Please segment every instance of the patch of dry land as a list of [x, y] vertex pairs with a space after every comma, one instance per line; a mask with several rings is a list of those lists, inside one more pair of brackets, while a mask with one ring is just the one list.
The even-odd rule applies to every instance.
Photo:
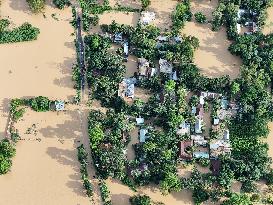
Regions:
[[[238, 77], [239, 73], [239, 68], [241, 64], [240, 58], [232, 55], [228, 50], [228, 48], [231, 42], [227, 40], [225, 28], [221, 28], [221, 30], [216, 32], [212, 32], [210, 24], [200, 24], [194, 21], [187, 22], [182, 32], [184, 34], [194, 36], [198, 38], [200, 42], [200, 46], [194, 54], [194, 62], [200, 69], [201, 73], [209, 77], [219, 77], [225, 75], [229, 75], [231, 79]], [[212, 17], [212, 13], [216, 8], [218, 3], [217, 1], [199, 0], [192, 0], [191, 3], [192, 13], [201, 12], [206, 15], [209, 21]]]
[[263, 33], [266, 34], [273, 33], [273, 7], [269, 7], [267, 11], [268, 15], [265, 26], [263, 30]]

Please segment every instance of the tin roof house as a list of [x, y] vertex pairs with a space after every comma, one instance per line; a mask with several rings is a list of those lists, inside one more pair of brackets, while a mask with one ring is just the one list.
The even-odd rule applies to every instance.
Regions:
[[140, 23], [144, 25], [148, 25], [149, 24], [153, 21], [155, 20], [155, 13], [153, 12], [143, 11], [145, 12], [141, 12]]
[[192, 154], [188, 152], [188, 150], [187, 149], [193, 146], [193, 144], [192, 140], [187, 140], [179, 142], [179, 158], [186, 160], [188, 160], [192, 159]]
[[202, 120], [197, 118], [195, 124], [195, 133], [200, 134], [202, 133]]
[[134, 98], [134, 84], [136, 83], [136, 79], [134, 78], [130, 78], [128, 79], [123, 79], [123, 80], [120, 84], [119, 82], [118, 96], [122, 97], [123, 98]]
[[180, 124], [179, 128], [178, 128], [176, 133], [179, 135], [191, 134], [190, 133], [190, 123], [188, 123], [185, 121], [184, 121]]
[[123, 40], [123, 34], [121, 33], [115, 33], [114, 36], [114, 43], [121, 43]]
[[172, 74], [173, 65], [169, 62], [167, 60], [161, 59], [159, 61], [160, 72], [170, 74]]

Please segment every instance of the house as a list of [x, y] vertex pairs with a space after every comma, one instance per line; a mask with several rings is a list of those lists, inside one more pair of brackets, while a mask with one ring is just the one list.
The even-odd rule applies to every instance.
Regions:
[[134, 84], [136, 83], [136, 79], [134, 78], [129, 78], [127, 79], [123, 79], [123, 80], [120, 84], [119, 82], [118, 96], [122, 97], [123, 98], [134, 98]]
[[65, 102], [63, 101], [55, 101], [55, 107], [56, 111], [63, 111], [65, 107]]
[[200, 119], [202, 119], [204, 115], [204, 109], [202, 105], [198, 105], [196, 109], [196, 115], [199, 116]]
[[179, 128], [178, 128], [176, 133], [179, 135], [191, 134], [190, 133], [190, 123], [188, 123], [185, 121], [184, 121], [180, 124]]
[[211, 164], [211, 168], [212, 174], [217, 176], [218, 175], [220, 174], [221, 161], [217, 159], [218, 160], [214, 159], [212, 159], [210, 160]]
[[149, 24], [153, 21], [155, 20], [155, 13], [153, 12], [144, 11], [146, 12], [141, 12], [140, 23], [144, 25], [148, 25]]
[[218, 118], [214, 118], [213, 123], [213, 125], [218, 125], [220, 121], [220, 119]]
[[224, 134], [223, 139], [228, 141], [229, 139], [229, 130], [228, 129], [224, 131]]
[[193, 146], [193, 144], [192, 140], [184, 140], [186, 141], [181, 141], [179, 144], [179, 156], [181, 159], [188, 160], [192, 159], [192, 153], [191, 155], [188, 151], [187, 153], [187, 149]]
[[210, 144], [210, 155], [212, 159], [216, 159], [222, 154], [230, 154], [231, 152], [231, 146], [229, 141], [227, 140], [220, 139], [222, 140], [212, 140]]
[[170, 64], [167, 60], [161, 59], [159, 60], [160, 72], [164, 73], [171, 74], [172, 72], [173, 67], [171, 63]]
[[202, 120], [201, 119], [197, 119], [195, 123], [195, 133], [200, 134], [202, 133]]
[[143, 125], [144, 123], [144, 118], [139, 117], [137, 118], [136, 119], [136, 124], [139, 125]]
[[121, 43], [123, 40], [123, 34], [121, 33], [115, 33], [114, 36], [114, 43]]
[[129, 47], [128, 42], [126, 42], [123, 44], [123, 48], [124, 52], [123, 50], [124, 54], [124, 58], [127, 62], [128, 58], [129, 52]]
[[237, 15], [238, 21], [246, 11], [243, 9], [239, 9], [237, 13]]
[[191, 113], [195, 115], [197, 111], [197, 108], [193, 106], [192, 105]]
[[204, 151], [195, 151], [197, 152], [193, 152], [193, 157], [196, 158], [200, 158], [209, 159], [209, 153]]
[[159, 36], [155, 39], [161, 42], [167, 42], [168, 41], [168, 37], [166, 36], [160, 36], [162, 35]]
[[139, 138], [140, 136], [139, 141], [142, 143], [144, 143], [148, 137], [146, 134], [148, 133], [148, 130], [143, 128], [141, 130], [140, 128], [139, 134]]
[[180, 36], [176, 36], [175, 38], [174, 36], [174, 41], [177, 43], [181, 43], [182, 42], [182, 38]]
[[134, 84], [130, 84], [129, 86], [128, 84], [126, 91], [125, 92], [125, 96], [128, 98], [134, 98]]
[[147, 76], [149, 67], [149, 62], [144, 58], [138, 58], [138, 72], [140, 76]]
[[177, 71], [174, 71], [172, 74], [172, 75], [171, 79], [175, 81], [179, 80], [178, 79], [177, 75]]
[[195, 145], [202, 146], [206, 146], [208, 142], [207, 139], [206, 141], [203, 135], [191, 135], [191, 139], [192, 139]]
[[199, 101], [200, 105], [204, 105], [205, 101], [204, 100], [204, 96], [200, 96], [200, 97]]
[[226, 98], [222, 98], [221, 101], [221, 108], [226, 110], [228, 108], [228, 104], [229, 104], [227, 99]]
[[212, 92], [208, 92], [202, 91], [200, 92], [200, 96], [201, 96], [205, 98], [209, 98], [213, 99], [217, 98], [221, 96], [221, 94]]
[[241, 26], [238, 22], [236, 27], [237, 29], [237, 33], [240, 34], [241, 32]]

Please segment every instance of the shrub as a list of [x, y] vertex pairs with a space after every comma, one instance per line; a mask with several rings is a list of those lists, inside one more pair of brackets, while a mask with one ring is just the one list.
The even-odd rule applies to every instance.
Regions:
[[31, 108], [37, 112], [42, 112], [49, 111], [50, 109], [50, 100], [46, 97], [40, 96], [35, 98], [34, 98], [30, 100], [30, 104]]
[[19, 42], [36, 40], [40, 32], [40, 30], [39, 29], [34, 27], [30, 24], [28, 23], [24, 23], [19, 27], [15, 28], [12, 30], [7, 30], [6, 28], [1, 32], [0, 33], [0, 44], [7, 43], [12, 43]]
[[200, 158], [199, 160], [199, 164], [204, 167], [208, 167], [210, 164], [210, 160], [205, 158]]
[[207, 22], [207, 18], [206, 17], [203, 13], [199, 12], [198, 12], [194, 14], [195, 20], [199, 23], [206, 23]]
[[151, 205], [151, 198], [149, 196], [145, 195], [137, 195], [130, 197], [130, 199], [129, 199], [131, 204], [134, 205]]
[[21, 117], [23, 117], [24, 112], [25, 114], [25, 110], [26, 109], [22, 108], [18, 110], [16, 110], [16, 111], [12, 113], [12, 118], [14, 121], [18, 121]]
[[149, 0], [141, 0], [142, 8], [144, 11], [151, 3], [151, 1]]
[[60, 9], [64, 9], [66, 6], [70, 6], [71, 4], [70, 0], [53, 0], [54, 5], [58, 8]]
[[10, 21], [7, 19], [1, 19], [0, 22], [0, 32], [3, 32], [7, 27], [8, 29], [9, 24], [10, 26]]
[[100, 191], [101, 193], [101, 197], [104, 205], [108, 204], [110, 203], [111, 205], [110, 194], [110, 192], [105, 182], [103, 181], [102, 180], [99, 184]]
[[34, 13], [38, 13], [42, 11], [44, 9], [45, 5], [45, 0], [27, 0], [27, 4], [28, 3], [30, 8]]
[[0, 175], [2, 174], [6, 174], [10, 169], [12, 165], [12, 163], [11, 158], [15, 156], [16, 151], [13, 144], [11, 144], [9, 140], [5, 139], [4, 139], [0, 141]]

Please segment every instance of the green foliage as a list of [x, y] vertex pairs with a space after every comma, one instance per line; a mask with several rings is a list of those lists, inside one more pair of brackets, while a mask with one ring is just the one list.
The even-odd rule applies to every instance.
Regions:
[[4, 139], [0, 141], [0, 175], [2, 174], [6, 174], [10, 169], [12, 165], [12, 163], [11, 158], [15, 156], [16, 152], [16, 151], [13, 145], [9, 140], [5, 139]]
[[7, 29], [10, 24], [10, 21], [7, 19], [0, 19], [0, 33], [1, 33]]
[[252, 204], [250, 200], [249, 196], [248, 196], [244, 194], [237, 194], [235, 193], [230, 197], [231, 198], [223, 202], [223, 205], [250, 205]]
[[190, 10], [190, 1], [188, 0], [184, 0], [180, 3], [178, 3], [175, 10], [172, 14], [172, 23], [173, 21], [172, 30], [173, 34], [176, 35], [179, 33], [180, 29], [181, 29], [185, 26], [185, 22], [188, 21], [190, 21], [192, 17], [192, 14]]
[[32, 12], [37, 13], [41, 12], [44, 8], [45, 6], [45, 0], [26, 0], [29, 5], [29, 6], [32, 11]]
[[87, 167], [88, 163], [88, 154], [85, 149], [82, 143], [78, 148], [77, 146], [78, 154], [78, 160], [80, 163], [81, 167], [80, 169], [82, 177], [81, 175], [81, 177], [83, 181], [83, 185], [86, 191], [86, 195], [89, 197], [92, 197], [93, 195], [93, 189], [92, 185], [89, 180], [88, 177]]
[[210, 164], [210, 160], [205, 158], [200, 158], [198, 161], [201, 166], [204, 167], [208, 167]]
[[64, 9], [66, 6], [70, 6], [71, 4], [70, 0], [53, 0], [54, 5], [58, 8], [60, 9]]
[[220, 3], [216, 9], [212, 14], [213, 18], [211, 23], [212, 25], [212, 30], [214, 31], [218, 31], [220, 28], [224, 23], [224, 12], [226, 8], [226, 5], [224, 3]]
[[254, 193], [258, 191], [257, 186], [253, 181], [249, 180], [246, 181], [245, 180], [242, 184], [242, 187], [241, 188], [242, 192], [249, 193]]
[[151, 201], [152, 202], [150, 197], [146, 195], [135, 195], [131, 197], [130, 198], [129, 200], [132, 205], [151, 205]]
[[90, 144], [92, 149], [97, 149], [97, 146], [102, 142], [104, 138], [104, 134], [99, 123], [97, 123], [97, 124], [89, 128], [89, 131], [90, 141], [91, 139]]
[[194, 14], [195, 19], [198, 23], [202, 23], [202, 24], [207, 22], [207, 19], [205, 15], [201, 12], [198, 12]]
[[87, 30], [88, 32], [91, 25], [95, 26], [98, 25], [99, 19], [98, 15], [94, 15], [94, 16], [89, 15], [89, 13], [84, 10], [82, 14], [83, 30], [87, 32]]
[[50, 103], [51, 103], [49, 99], [46, 97], [41, 96], [31, 99], [30, 100], [30, 105], [33, 110], [37, 112], [45, 112], [50, 110]]
[[165, 177], [160, 183], [160, 189], [164, 196], [165, 195], [166, 195], [172, 191], [174, 191], [179, 192], [181, 189], [181, 182], [177, 175], [173, 173], [167, 173]]
[[149, 0], [141, 0], [142, 8], [144, 11], [151, 3], [151, 1]]
[[25, 23], [18, 27], [11, 30], [7, 29], [8, 24], [6, 23], [2, 23], [0, 30], [0, 44], [7, 43], [12, 43], [19, 42], [36, 40], [40, 32], [38, 28], [33, 27], [31, 24], [27, 23]]
[[111, 204], [110, 193], [110, 192], [105, 182], [104, 181], [100, 181], [99, 186], [102, 200], [104, 205], [106, 205]]
[[17, 110], [13, 113], [12, 114], [12, 119], [16, 122], [17, 121], [22, 117], [23, 117], [24, 112], [25, 114], [25, 110], [26, 109], [22, 108]]
[[205, 201], [209, 199], [209, 195], [208, 192], [201, 188], [195, 188], [193, 191], [192, 197], [193, 197], [195, 204], [200, 204]]

